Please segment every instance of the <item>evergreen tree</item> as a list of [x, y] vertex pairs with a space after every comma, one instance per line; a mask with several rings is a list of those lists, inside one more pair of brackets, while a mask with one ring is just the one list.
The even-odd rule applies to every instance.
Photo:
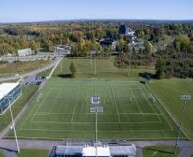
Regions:
[[75, 75], [77, 71], [76, 67], [74, 62], [72, 61], [70, 66], [71, 76], [73, 78], [75, 78]]
[[165, 77], [166, 65], [166, 61], [161, 57], [159, 58], [158, 59], [156, 63], [156, 75], [158, 79], [161, 79]]

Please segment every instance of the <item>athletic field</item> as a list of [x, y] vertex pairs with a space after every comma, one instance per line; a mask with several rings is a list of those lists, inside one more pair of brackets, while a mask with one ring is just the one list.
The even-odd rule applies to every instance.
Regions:
[[[90, 107], [93, 107], [90, 102], [91, 96], [96, 95], [101, 97], [101, 105], [103, 108], [103, 113], [98, 113], [97, 119], [98, 135], [98, 139], [152, 139], [172, 139], [176, 138], [176, 126], [166, 112], [161, 106], [153, 95], [149, 91], [144, 84], [139, 83], [139, 81], [124, 81], [105, 79], [80, 79], [74, 80], [70, 79], [52, 78], [48, 82], [37, 96], [28, 110], [17, 124], [16, 127], [19, 138], [48, 139], [95, 139], [96, 119], [95, 113], [90, 113]], [[10, 132], [9, 137], [14, 136]]]

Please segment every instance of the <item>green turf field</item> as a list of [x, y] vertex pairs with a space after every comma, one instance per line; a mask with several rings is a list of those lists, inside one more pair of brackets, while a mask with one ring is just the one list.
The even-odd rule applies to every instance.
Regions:
[[[174, 148], [175, 150], [174, 146], [169, 145], [167, 146], [157, 145], [159, 146], [155, 145], [157, 146], [147, 146], [143, 148], [143, 156], [146, 157], [172, 157], [176, 156], [174, 154]], [[177, 151], [177, 157], [180, 152], [180, 148], [178, 148]]]
[[186, 110], [185, 113], [184, 120], [182, 124], [183, 125], [183, 129], [185, 132], [189, 137], [189, 138], [193, 139], [193, 94], [193, 80], [191, 79], [172, 79], [164, 80], [166, 79], [162, 80], [153, 80], [153, 82], [149, 84], [149, 85], [153, 91], [157, 96], [166, 109], [167, 110], [169, 111], [177, 123], [179, 124], [179, 121], [183, 105], [183, 103], [181, 99], [181, 95], [184, 94], [188, 94], [192, 95], [192, 99], [187, 102]]
[[47, 157], [49, 153], [49, 151], [47, 150], [43, 150], [39, 149], [41, 150], [37, 149], [21, 149], [21, 151], [18, 155], [18, 157]]
[[[98, 113], [98, 138], [103, 139], [172, 139], [176, 137], [176, 126], [147, 88], [146, 88], [144, 84], [140, 84], [139, 81], [135, 81], [100, 79], [76, 79], [74, 80], [70, 79], [52, 78], [44, 87], [39, 95], [34, 100], [29, 109], [17, 125], [17, 133], [20, 138], [47, 139], [95, 139], [95, 114], [89, 111], [91, 106], [90, 101], [90, 97], [96, 94], [101, 97], [101, 105], [104, 109], [104, 113]], [[10, 132], [9, 137], [14, 136]]]

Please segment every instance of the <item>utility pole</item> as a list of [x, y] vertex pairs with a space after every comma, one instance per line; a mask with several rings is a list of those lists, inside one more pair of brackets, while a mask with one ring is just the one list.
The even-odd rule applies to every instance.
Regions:
[[176, 157], [177, 152], [177, 148], [179, 144], [180, 135], [181, 131], [181, 127], [183, 120], [186, 107], [187, 101], [188, 100], [192, 99], [191, 98], [191, 95], [181, 95], [181, 99], [183, 102], [183, 107], [180, 120], [180, 123], [178, 127], [178, 133], [176, 141], [175, 149], [174, 153]]
[[7, 98], [9, 103], [9, 107], [11, 115], [12, 124], [11, 129], [13, 128], [14, 133], [16, 142], [17, 148], [18, 153], [20, 153], [20, 150], [18, 141], [16, 132], [15, 125], [13, 118], [13, 116], [12, 112], [9, 98]]
[[96, 74], [96, 53], [95, 55], [95, 76]]

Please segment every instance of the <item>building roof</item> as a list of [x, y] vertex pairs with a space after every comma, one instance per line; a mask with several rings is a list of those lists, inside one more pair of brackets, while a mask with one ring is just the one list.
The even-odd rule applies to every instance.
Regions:
[[27, 49], [22, 49], [17, 51], [18, 53], [22, 53], [31, 52], [31, 48], [25, 48]]
[[10, 93], [13, 89], [19, 85], [19, 83], [4, 83], [0, 84], [0, 100], [5, 96]]
[[[101, 147], [97, 146], [97, 156], [105, 157], [109, 156], [108, 157], [110, 156], [110, 150], [108, 146], [105, 146]], [[89, 156], [94, 156], [92, 157], [96, 156], [96, 148], [93, 146], [87, 146], [89, 147], [84, 147], [83, 150], [83, 156], [86, 156], [84, 157]]]
[[110, 151], [112, 156], [120, 155], [129, 156], [135, 156], [136, 154], [136, 149], [135, 145], [130, 145], [132, 146], [110, 146]]
[[58, 145], [56, 148], [56, 155], [78, 155], [82, 154], [82, 148], [84, 147], [80, 146], [70, 146]]

